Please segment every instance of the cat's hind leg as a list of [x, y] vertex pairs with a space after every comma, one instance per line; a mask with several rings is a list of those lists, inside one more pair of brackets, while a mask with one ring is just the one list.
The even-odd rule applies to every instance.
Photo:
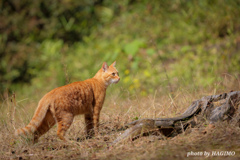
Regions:
[[34, 134], [34, 137], [33, 142], [36, 143], [38, 142], [38, 138], [45, 133], [53, 126], [54, 126], [55, 122], [55, 120], [51, 112], [49, 111], [47, 111], [46, 115], [43, 120], [39, 127], [37, 129], [33, 134]]
[[62, 115], [57, 117], [56, 115], [57, 120], [58, 124], [58, 128], [57, 133], [58, 136], [61, 140], [66, 141], [65, 137], [64, 137], [66, 132], [69, 128], [71, 125], [73, 121], [74, 116], [72, 115], [74, 114], [70, 113], [65, 112], [61, 114]]

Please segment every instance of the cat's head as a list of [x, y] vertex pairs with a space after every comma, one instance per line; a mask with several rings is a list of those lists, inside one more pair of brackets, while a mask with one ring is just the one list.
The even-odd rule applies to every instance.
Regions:
[[113, 62], [109, 67], [105, 61], [103, 64], [101, 69], [102, 75], [102, 79], [103, 77], [104, 82], [107, 86], [113, 83], [118, 83], [120, 79], [118, 71], [115, 67], [116, 66], [116, 62], [117, 61]]

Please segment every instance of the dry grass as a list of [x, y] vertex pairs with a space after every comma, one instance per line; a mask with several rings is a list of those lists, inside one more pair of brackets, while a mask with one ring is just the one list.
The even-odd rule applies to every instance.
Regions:
[[[165, 94], [161, 94], [157, 92], [153, 95], [145, 98], [134, 97], [123, 100], [118, 96], [108, 94], [104, 107], [101, 113], [101, 118], [100, 135], [91, 139], [85, 139], [83, 116], [76, 117], [73, 124], [69, 130], [66, 136], [71, 141], [66, 143], [58, 139], [56, 135], [56, 126], [39, 139], [39, 143], [33, 145], [29, 138], [14, 137], [14, 129], [26, 125], [32, 117], [37, 101], [32, 103], [26, 107], [22, 103], [22, 101], [11, 102], [11, 96], [1, 104], [0, 141], [0, 158], [3, 159], [186, 159], [187, 153], [191, 151], [196, 152], [206, 151], [210, 152], [215, 151], [235, 151], [235, 156], [226, 157], [222, 156], [210, 157], [214, 159], [229, 158], [240, 158], [240, 140], [239, 136], [240, 128], [224, 123], [217, 124], [216, 128], [208, 131], [205, 135], [202, 131], [205, 130], [205, 124], [200, 125], [199, 128], [195, 128], [189, 129], [184, 133], [173, 138], [162, 138], [161, 136], [151, 135], [146, 137], [142, 137], [133, 141], [128, 140], [111, 147], [108, 146], [120, 133], [118, 130], [127, 123], [139, 118], [172, 117], [180, 114], [190, 105], [192, 101], [200, 98], [204, 95], [208, 95], [223, 92], [214, 89], [206, 92], [199, 91], [195, 93], [184, 90], [179, 90], [175, 92], [175, 97]], [[204, 156], [197, 156], [196, 159], [206, 158]], [[226, 90], [226, 92], [234, 88], [229, 87]], [[239, 85], [234, 89], [239, 91]]]

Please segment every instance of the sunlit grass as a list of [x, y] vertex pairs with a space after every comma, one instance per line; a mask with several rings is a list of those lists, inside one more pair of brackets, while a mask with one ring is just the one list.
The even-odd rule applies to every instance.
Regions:
[[[0, 157], [3, 159], [20, 158], [27, 159], [68, 159], [121, 159], [147, 159], [151, 158], [156, 159], [173, 158], [171, 159], [186, 158], [187, 152], [194, 151], [230, 150], [236, 152], [235, 156], [239, 157], [239, 147], [240, 139], [238, 135], [240, 130], [239, 127], [229, 125], [226, 123], [218, 123], [215, 129], [203, 135], [205, 124], [197, 128], [193, 128], [188, 130], [182, 134], [173, 138], [164, 138], [161, 136], [151, 135], [146, 137], [142, 137], [133, 141], [127, 140], [114, 146], [110, 147], [109, 144], [120, 135], [118, 129], [122, 128], [125, 124], [137, 119], [146, 118], [173, 117], [179, 115], [184, 112], [187, 107], [195, 100], [207, 95], [216, 94], [227, 92], [232, 89], [239, 90], [240, 86], [231, 87], [232, 82], [229, 78], [225, 80], [228, 82], [225, 89], [210, 88], [206, 90], [199, 89], [195, 92], [183, 88], [175, 91], [172, 95], [163, 92], [159, 89], [156, 89], [155, 94], [143, 97], [139, 96], [131, 97], [123, 99], [120, 94], [112, 94], [108, 92], [104, 106], [101, 112], [100, 123], [100, 134], [92, 139], [86, 139], [84, 121], [81, 115], [76, 117], [66, 136], [69, 142], [64, 142], [58, 139], [56, 135], [56, 126], [40, 138], [38, 143], [32, 144], [31, 136], [27, 137], [15, 137], [14, 132], [15, 128], [19, 128], [25, 126], [30, 120], [37, 105], [38, 101], [30, 102], [29, 105], [22, 105], [23, 99], [19, 100], [17, 95], [15, 101], [11, 94], [1, 105], [1, 111], [0, 115], [1, 119], [0, 126], [1, 130], [0, 139]], [[223, 80], [222, 84], [226, 84]]]

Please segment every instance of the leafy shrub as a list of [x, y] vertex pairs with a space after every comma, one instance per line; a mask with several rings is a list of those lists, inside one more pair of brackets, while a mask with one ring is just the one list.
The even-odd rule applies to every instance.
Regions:
[[18, 91], [26, 95], [26, 90], [31, 91], [45, 88], [46, 91], [51, 89], [75, 81], [82, 80], [92, 77], [101, 66], [103, 61], [110, 63], [117, 59], [117, 67], [120, 73], [121, 81], [116, 88], [125, 90], [132, 95], [136, 94], [145, 95], [151, 94], [160, 88], [165, 91], [171, 92], [181, 86], [196, 88], [201, 87], [207, 87], [221, 80], [224, 72], [239, 77], [240, 62], [239, 51], [239, 32], [240, 20], [238, 16], [240, 12], [240, 5], [238, 1], [213, 0], [193, 1], [162, 1], [148, 1], [144, 0], [136, 1], [111, 1], [107, 0], [89, 1], [53, 1], [49, 2], [38, 0], [30, 2], [26, 1], [1, 1], [0, 48], [0, 61], [1, 85], [0, 92], [3, 93], [7, 88], [11, 91]]

